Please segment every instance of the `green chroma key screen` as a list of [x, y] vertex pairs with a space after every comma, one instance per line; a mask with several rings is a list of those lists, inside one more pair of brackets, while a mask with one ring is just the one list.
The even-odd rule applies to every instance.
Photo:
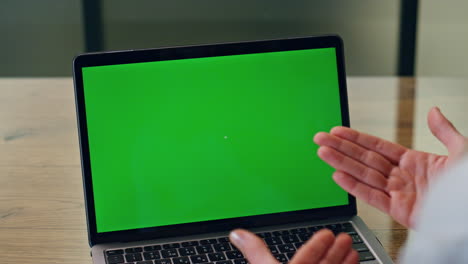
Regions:
[[313, 142], [314, 133], [342, 124], [335, 48], [275, 52], [89, 67], [82, 68], [97, 229], [98, 232], [106, 232], [282, 212], [342, 205], [348, 204], [348, 194], [337, 186], [331, 177], [333, 170], [316, 156], [317, 147]]

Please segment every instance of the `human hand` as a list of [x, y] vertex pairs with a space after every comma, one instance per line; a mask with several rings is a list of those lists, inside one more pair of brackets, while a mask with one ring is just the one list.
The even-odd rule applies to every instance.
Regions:
[[428, 124], [433, 135], [441, 141], [448, 150], [448, 156], [440, 155], [413, 150], [391, 142], [344, 127], [335, 127], [328, 133], [320, 132], [315, 135], [314, 142], [320, 146], [318, 153], [319, 157], [337, 170], [333, 175], [335, 182], [351, 194], [390, 215], [398, 222], [408, 227], [412, 227], [418, 210], [418, 206], [423, 198], [428, 186], [443, 168], [460, 157], [466, 150], [468, 140], [458, 132], [451, 122], [447, 120], [437, 107], [433, 107], [428, 114]]
[[[288, 263], [293, 264], [353, 264], [358, 262], [359, 256], [357, 252], [352, 247], [352, 240], [350, 236], [344, 233], [340, 234], [335, 238], [332, 232], [326, 229], [322, 229], [315, 234], [304, 245], [299, 248], [294, 256]], [[245, 230], [239, 229], [235, 229], [229, 236], [231, 241], [244, 255], [250, 264], [279, 264], [278, 260], [272, 255], [270, 251], [262, 240], [254, 234]]]

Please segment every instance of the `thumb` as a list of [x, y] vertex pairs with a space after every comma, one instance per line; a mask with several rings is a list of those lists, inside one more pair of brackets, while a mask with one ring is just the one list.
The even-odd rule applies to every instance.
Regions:
[[231, 241], [243, 254], [247, 259], [250, 264], [278, 264], [278, 261], [274, 258], [264, 242], [258, 237], [252, 233], [245, 230], [240, 229], [236, 229], [231, 232], [229, 236]]
[[450, 154], [456, 155], [463, 151], [464, 146], [465, 142], [465, 136], [461, 135], [449, 120], [443, 115], [438, 107], [434, 107], [429, 111], [428, 118], [428, 124], [431, 131], [433, 135], [441, 141], [445, 146]]

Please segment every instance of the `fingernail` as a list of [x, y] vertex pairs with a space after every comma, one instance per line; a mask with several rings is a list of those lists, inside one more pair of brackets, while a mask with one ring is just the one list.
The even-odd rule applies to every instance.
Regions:
[[243, 242], [243, 238], [242, 237], [239, 233], [234, 230], [235, 231], [231, 231], [229, 236], [232, 243], [237, 247], [242, 247]]

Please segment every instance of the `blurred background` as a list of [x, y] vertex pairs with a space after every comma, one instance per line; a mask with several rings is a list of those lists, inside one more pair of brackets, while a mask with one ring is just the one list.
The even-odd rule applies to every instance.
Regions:
[[139, 0], [133, 1], [112, 0], [0, 0], [0, 77], [27, 76], [71, 76], [73, 56], [90, 51], [148, 48], [181, 45], [254, 40], [327, 34], [340, 34], [345, 41], [347, 72], [349, 76], [466, 76], [468, 72], [468, 16], [464, 15], [468, 7], [468, 2], [461, 0], [411, 0], [389, 1], [361, 0], [298, 1], [263, 0], [251, 1], [201, 0], [197, 1], [181, 0]]

